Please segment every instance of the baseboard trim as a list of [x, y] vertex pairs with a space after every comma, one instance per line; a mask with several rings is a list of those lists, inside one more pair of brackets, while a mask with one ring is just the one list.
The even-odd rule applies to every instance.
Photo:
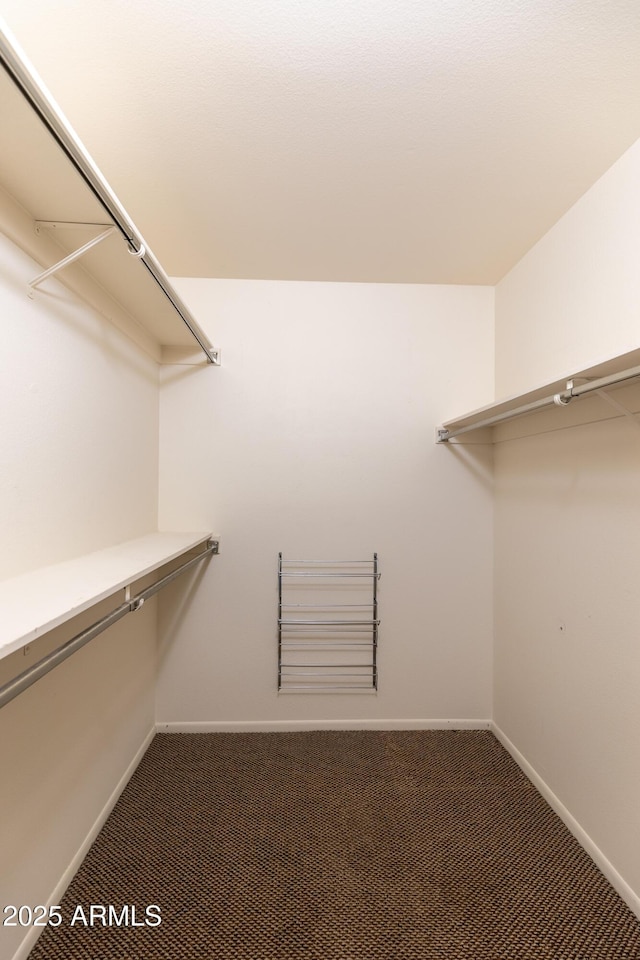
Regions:
[[299, 732], [321, 730], [437, 730], [442, 729], [465, 730], [490, 730], [492, 721], [480, 719], [371, 719], [306, 720], [222, 721], [184, 721], [158, 722], [155, 729], [160, 733], [270, 732]]
[[589, 855], [612, 886], [636, 916], [640, 919], [640, 898], [618, 872], [613, 865], [538, 773], [493, 720], [490, 725], [490, 729], [559, 817]]
[[[139, 764], [155, 735], [156, 731], [154, 726], [149, 732], [102, 809], [86, 837], [59, 880], [46, 903], [47, 908], [52, 905], [59, 904], [66, 890], [123, 791]], [[14, 955], [12, 960], [27, 960], [28, 956], [42, 932], [42, 928], [31, 927]]]

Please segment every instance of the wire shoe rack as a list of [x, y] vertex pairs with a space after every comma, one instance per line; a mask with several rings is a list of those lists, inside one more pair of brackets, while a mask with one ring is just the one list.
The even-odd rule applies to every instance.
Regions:
[[309, 560], [287, 559], [278, 553], [278, 692], [337, 692], [378, 691], [378, 649], [380, 620], [378, 616], [378, 588], [380, 573], [377, 553], [367, 560]]

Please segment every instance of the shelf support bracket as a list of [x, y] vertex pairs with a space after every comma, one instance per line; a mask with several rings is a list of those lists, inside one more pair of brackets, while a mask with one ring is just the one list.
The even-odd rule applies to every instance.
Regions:
[[603, 389], [595, 390], [596, 394], [618, 411], [629, 419], [631, 423], [633, 423], [636, 428], [640, 429], [640, 421], [635, 413], [613, 398]]
[[118, 230], [114, 225], [110, 227], [72, 253], [43, 272], [28, 283], [28, 295], [31, 300], [35, 295], [35, 289], [46, 279], [77, 260], [94, 247]]

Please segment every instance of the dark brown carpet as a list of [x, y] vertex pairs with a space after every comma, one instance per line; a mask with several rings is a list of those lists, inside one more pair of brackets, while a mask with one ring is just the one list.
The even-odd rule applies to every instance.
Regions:
[[[67, 892], [62, 905], [64, 924], [44, 931], [29, 960], [546, 960], [609, 960], [640, 957], [640, 924], [494, 737], [488, 732], [429, 731], [425, 732], [337, 732], [157, 736]], [[90, 904], [115, 906], [121, 919], [124, 905], [136, 906], [136, 922], [143, 924], [147, 905], [160, 905], [161, 926], [88, 927], [70, 922], [78, 904], [89, 917]]]

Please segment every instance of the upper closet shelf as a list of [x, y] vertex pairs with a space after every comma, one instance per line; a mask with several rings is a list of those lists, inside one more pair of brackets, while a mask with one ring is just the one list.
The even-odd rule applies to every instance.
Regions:
[[[0, 184], [33, 221], [33, 244], [19, 243], [45, 268], [53, 267], [112, 227], [111, 234], [82, 253], [79, 262], [87, 275], [107, 294], [114, 306], [106, 311], [111, 319], [121, 309], [134, 328], [142, 327], [141, 345], [147, 345], [158, 361], [195, 347], [208, 364], [219, 364], [221, 357], [174, 288], [138, 229], [13, 39], [0, 28], [0, 102], [0, 126], [11, 133], [4, 138], [0, 159]], [[61, 266], [59, 279], [76, 289], [68, 266]], [[57, 251], [57, 256], [44, 263], [43, 238], [49, 238], [48, 250]], [[35, 234], [41, 238], [39, 246], [35, 245]]]
[[163, 566], [206, 544], [212, 538], [210, 533], [153, 533], [82, 557], [43, 568], [0, 582], [0, 660], [120, 590], [127, 590], [132, 584]]
[[[608, 391], [640, 380], [640, 350], [636, 350], [587, 369], [572, 374], [569, 378], [552, 382], [534, 390], [496, 402], [451, 420], [446, 421], [436, 430], [436, 442], [444, 443], [473, 431], [494, 427], [515, 419], [547, 409], [566, 410], [572, 401], [589, 394], [597, 394], [618, 409], [618, 413], [634, 416], [631, 412], [608, 396]], [[564, 414], [558, 413], [560, 419]]]

